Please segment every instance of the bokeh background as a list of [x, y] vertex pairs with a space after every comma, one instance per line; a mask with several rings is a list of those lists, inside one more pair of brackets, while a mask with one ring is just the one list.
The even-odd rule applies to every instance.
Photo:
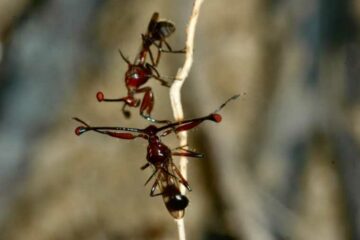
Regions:
[[[237, 0], [217, 1], [205, 0], [200, 15], [196, 34], [194, 64], [182, 91], [182, 96], [186, 118], [203, 116], [213, 111], [228, 97], [240, 92], [241, 97], [222, 110], [223, 120], [220, 124], [206, 123], [189, 132], [189, 147], [206, 154], [205, 159], [189, 159], [189, 181], [193, 189], [188, 195], [190, 201], [185, 220], [188, 239], [298, 240], [303, 239], [326, 240], [360, 239], [360, 78], [360, 48], [359, 43], [360, 1], [356, 0]], [[133, 109], [130, 121], [122, 116], [120, 103], [97, 103], [95, 93], [101, 89], [107, 96], [120, 97], [126, 93], [123, 80], [127, 67], [118, 54], [120, 48], [131, 60], [136, 56], [150, 17], [154, 11], [176, 23], [177, 31], [169, 40], [175, 50], [184, 47], [186, 24], [191, 12], [192, 1], [138, 0], [0, 0], [0, 240], [66, 240], [177, 239], [176, 225], [166, 210], [160, 197], [149, 198], [150, 186], [143, 186], [152, 171], [139, 169], [145, 162], [146, 142], [142, 140], [124, 141], [93, 133], [77, 137], [73, 131], [78, 124], [71, 117], [79, 117], [94, 125], [115, 125], [141, 128], [149, 124]], [[168, 90], [153, 80], [148, 83], [155, 91], [154, 117], [158, 119], [172, 119]], [[174, 76], [184, 60], [184, 55], [163, 54], [158, 71], [164, 76]], [[170, 136], [163, 140], [172, 148], [178, 145], [176, 137]]]

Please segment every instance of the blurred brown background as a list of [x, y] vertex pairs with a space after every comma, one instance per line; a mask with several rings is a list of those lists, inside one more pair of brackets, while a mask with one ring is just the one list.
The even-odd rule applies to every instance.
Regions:
[[[360, 48], [359, 44], [360, 0], [271, 0], [215, 1], [205, 0], [200, 15], [196, 35], [194, 64], [182, 91], [182, 96], [186, 118], [202, 116], [211, 112], [232, 94], [241, 93], [242, 97], [222, 110], [223, 120], [220, 124], [206, 123], [189, 132], [190, 148], [206, 153], [205, 159], [189, 159], [189, 181], [193, 189], [188, 195], [190, 201], [185, 220], [188, 239], [304, 240], [360, 239], [360, 149]], [[138, 109], [133, 109], [130, 121], [122, 117], [121, 104], [98, 103], [94, 95], [101, 89], [108, 96], [120, 97], [126, 93], [123, 80], [127, 66], [116, 51], [120, 49], [132, 60], [136, 55], [149, 20], [154, 11], [176, 23], [177, 31], [169, 40], [175, 50], [184, 46], [186, 24], [191, 12], [192, 1], [68, 0], [0, 0], [0, 240], [62, 240], [177, 239], [176, 225], [163, 205], [162, 198], [149, 198], [150, 186], [143, 186], [151, 172], [138, 169], [145, 163], [146, 145], [144, 140], [124, 141], [97, 134], [89, 134], [79, 137], [73, 135], [77, 123], [70, 118], [77, 116], [94, 125], [114, 125], [132, 127], [144, 127], [149, 124], [138, 115]], [[156, 102], [153, 113], [156, 119], [173, 119], [167, 89], [151, 79], [148, 85], [154, 89]], [[163, 54], [159, 69], [163, 76], [174, 76], [184, 60], [182, 55]], [[173, 148], [178, 144], [174, 136], [163, 140]]]

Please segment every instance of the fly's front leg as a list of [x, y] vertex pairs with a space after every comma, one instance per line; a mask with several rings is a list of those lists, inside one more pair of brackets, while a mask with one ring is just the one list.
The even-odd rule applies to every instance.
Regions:
[[138, 89], [137, 88], [136, 93], [144, 93], [144, 96], [140, 106], [140, 115], [145, 118], [145, 119], [154, 123], [165, 124], [163, 123], [168, 123], [171, 121], [165, 120], [157, 120], [151, 117], [151, 113], [154, 105], [154, 98], [153, 93], [150, 87], [143, 87], [145, 88]]
[[144, 94], [140, 107], [140, 114], [146, 119], [150, 121], [152, 121], [152, 118], [150, 117], [154, 104], [154, 98], [153, 93], [150, 87], [145, 87], [136, 90], [136, 93], [144, 93]]

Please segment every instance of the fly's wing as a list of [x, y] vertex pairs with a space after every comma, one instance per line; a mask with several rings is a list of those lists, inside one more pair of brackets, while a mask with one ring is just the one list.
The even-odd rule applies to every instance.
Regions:
[[159, 14], [158, 12], [154, 12], [152, 16], [148, 25], [148, 30], [147, 28], [148, 33], [149, 33], [153, 32], [157, 23], [159, 18]]
[[158, 187], [161, 193], [165, 205], [170, 214], [176, 219], [184, 218], [183, 217], [185, 212], [185, 208], [186, 208], [189, 202], [188, 198], [184, 195], [182, 195], [179, 189], [179, 184], [180, 186], [178, 179], [174, 177], [173, 172], [171, 169], [167, 169], [170, 171], [168, 172], [163, 171], [159, 173], [158, 178]]
[[159, 21], [156, 25], [156, 27], [153, 32], [153, 36], [158, 40], [165, 40], [165, 38], [167, 38], [172, 34], [174, 33], [176, 29], [174, 23], [170, 22], [172, 21], [165, 20], [161, 20], [163, 21]]
[[166, 40], [164, 39], [168, 37], [173, 33], [174, 33], [176, 28], [174, 23], [168, 20], [164, 19], [159, 20], [159, 14], [158, 12], [154, 12], [152, 16], [148, 25], [147, 34], [153, 41], [157, 41]]

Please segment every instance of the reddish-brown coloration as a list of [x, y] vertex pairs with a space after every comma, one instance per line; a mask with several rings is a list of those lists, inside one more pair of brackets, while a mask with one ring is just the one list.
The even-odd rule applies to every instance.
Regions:
[[219, 122], [217, 123], [221, 122], [222, 118], [221, 115], [217, 114], [212, 114], [213, 119], [217, 122]]
[[[146, 157], [147, 163], [140, 169], [144, 170], [151, 165], [156, 169], [146, 182], [145, 185], [155, 176], [155, 180], [150, 191], [150, 196], [157, 196], [161, 195], [167, 209], [172, 216], [176, 219], [182, 218], [189, 201], [185, 195], [181, 194], [179, 187], [181, 183], [190, 191], [192, 191], [187, 181], [173, 162], [172, 156], [182, 156], [198, 158], [202, 158], [203, 154], [189, 150], [182, 146], [172, 150], [161, 141], [161, 137], [166, 136], [173, 132], [175, 133], [190, 130], [206, 120], [216, 122], [220, 122], [222, 118], [220, 114], [216, 114], [230, 101], [235, 99], [240, 95], [235, 95], [226, 101], [214, 112], [206, 116], [198, 118], [170, 123], [162, 127], [158, 127], [154, 125], [150, 125], [144, 129], [120, 127], [93, 127], [78, 118], [73, 118], [84, 126], [75, 128], [75, 134], [80, 135], [89, 131], [93, 131], [113, 137], [121, 139], [127, 139], [142, 138], [148, 141], [147, 153]], [[148, 91], [143, 98], [151, 99]], [[154, 192], [158, 189], [158, 193]]]
[[109, 135], [116, 138], [126, 139], [130, 140], [135, 138], [136, 137], [132, 134], [128, 133], [120, 133], [112, 132], [108, 132]]
[[98, 93], [97, 91], [96, 97], [99, 102], [103, 101], [104, 100], [104, 96], [103, 92], [99, 91]]
[[[159, 123], [166, 123], [169, 121], [162, 121], [156, 120], [151, 117], [151, 112], [153, 108], [154, 103], [154, 99], [152, 89], [149, 87], [142, 87], [150, 78], [154, 78], [159, 81], [160, 81], [163, 86], [169, 87], [170, 85], [164, 80], [161, 77], [155, 67], [150, 64], [143, 61], [139, 61], [133, 64], [129, 62], [129, 60], [125, 58], [123, 54], [120, 52], [121, 56], [128, 64], [128, 69], [125, 75], [125, 83], [127, 90], [127, 96], [120, 98], [113, 99], [105, 98], [103, 92], [98, 92], [96, 96], [99, 102], [123, 102], [124, 104], [122, 109], [123, 113], [126, 117], [130, 117], [130, 112], [126, 110], [126, 106], [133, 107], [138, 107], [141, 101], [140, 115], [146, 119], [152, 122]], [[142, 101], [134, 96], [134, 95], [144, 93]]]
[[213, 116], [215, 114], [211, 114], [207, 116], [179, 122], [170, 123], [162, 127], [157, 127], [154, 125], [150, 125], [143, 129], [119, 127], [92, 127], [83, 121], [77, 118], [73, 118], [84, 126], [77, 127], [75, 131], [76, 135], [80, 135], [88, 131], [93, 131], [113, 137], [121, 139], [133, 139], [139, 137], [148, 140], [147, 154], [146, 156], [147, 162], [141, 169], [145, 169], [151, 165], [155, 168], [155, 170], [146, 183], [147, 183], [155, 176], [155, 181], [151, 187], [150, 196], [162, 196], [166, 207], [171, 215], [177, 219], [182, 218], [189, 201], [185, 195], [181, 194], [179, 188], [181, 183], [190, 191], [192, 191], [187, 181], [182, 175], [176, 166], [173, 161], [172, 156], [183, 156], [199, 158], [203, 157], [203, 154], [189, 150], [184, 147], [180, 147], [172, 150], [162, 142], [160, 138], [174, 132], [186, 131], [195, 127], [205, 120], [217, 122]]
[[81, 135], [84, 128], [85, 127], [79, 126], [81, 127], [77, 127], [75, 130], [75, 134], [79, 136], [80, 135]]
[[[126, 106], [133, 107], [138, 107], [139, 105], [140, 99], [135, 98], [135, 94], [145, 93], [141, 102], [140, 113], [141, 116], [150, 121], [156, 123], [167, 123], [170, 121], [155, 120], [151, 115], [154, 104], [154, 95], [150, 87], [142, 87], [150, 78], [154, 78], [159, 81], [163, 86], [170, 87], [169, 83], [161, 78], [159, 73], [155, 67], [158, 65], [160, 58], [161, 52], [178, 53], [184, 53], [184, 50], [177, 51], [173, 51], [170, 46], [166, 41], [166, 38], [170, 36], [175, 30], [174, 24], [169, 21], [163, 20], [159, 20], [159, 14], [155, 12], [150, 20], [146, 34], [142, 34], [142, 44], [140, 52], [132, 64], [120, 51], [120, 55], [128, 65], [128, 69], [125, 74], [125, 83], [127, 90], [127, 96], [121, 98], [111, 99], [105, 98], [103, 92], [98, 92], [96, 96], [99, 102], [123, 102], [124, 104], [122, 109], [123, 113], [126, 117], [130, 117], [130, 112], [126, 110]], [[151, 46], [154, 46], [159, 50], [155, 61], [150, 48]], [[146, 59], [148, 52], [151, 60], [151, 64], [146, 62]], [[168, 50], [161, 49], [164, 43]]]

